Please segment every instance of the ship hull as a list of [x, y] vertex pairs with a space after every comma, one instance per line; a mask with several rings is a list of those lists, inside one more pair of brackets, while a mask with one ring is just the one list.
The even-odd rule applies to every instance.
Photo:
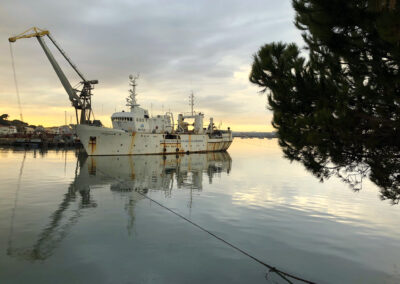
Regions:
[[190, 153], [226, 151], [232, 143], [232, 132], [224, 132], [218, 137], [209, 136], [208, 134], [189, 134], [191, 133], [169, 135], [154, 133], [127, 132], [122, 130], [86, 125], [77, 125], [76, 131], [79, 138], [88, 155], [92, 156], [103, 155], [134, 155], [157, 154]]

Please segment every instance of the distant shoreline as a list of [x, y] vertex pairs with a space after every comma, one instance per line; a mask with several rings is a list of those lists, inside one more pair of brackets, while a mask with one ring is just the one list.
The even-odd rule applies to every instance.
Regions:
[[232, 136], [234, 137], [247, 138], [266, 138], [270, 139], [273, 138], [277, 138], [276, 132], [232, 132]]

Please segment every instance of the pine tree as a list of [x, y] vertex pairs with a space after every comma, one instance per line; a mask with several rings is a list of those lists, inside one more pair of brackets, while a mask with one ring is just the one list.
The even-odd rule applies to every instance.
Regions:
[[262, 92], [267, 92], [270, 108], [273, 112], [272, 124], [277, 130], [280, 144], [287, 158], [300, 161], [311, 171], [322, 180], [336, 174], [352, 185], [354, 189], [359, 189], [360, 185], [359, 181], [354, 181], [354, 173], [361, 177], [367, 175], [381, 188], [382, 198], [387, 198], [398, 204], [400, 198], [400, 10], [400, 3], [393, 0], [293, 0], [293, 6], [296, 12], [295, 21], [296, 27], [301, 30], [308, 54], [307, 59], [302, 56], [301, 51], [295, 44], [273, 43], [264, 45], [254, 57], [250, 78], [251, 82], [262, 87]]

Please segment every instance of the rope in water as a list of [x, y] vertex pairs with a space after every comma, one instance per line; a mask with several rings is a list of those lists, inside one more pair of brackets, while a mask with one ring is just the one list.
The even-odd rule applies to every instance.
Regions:
[[274, 272], [284, 279], [289, 283], [292, 283], [287, 277], [300, 281], [311, 284], [315, 284], [316, 283], [296, 276], [280, 270], [266, 263], [240, 248], [227, 241], [213, 233], [201, 226], [180, 214], [148, 196], [136, 190], [137, 193], [153, 202], [154, 203], [172, 213], [191, 224], [196, 227], [205, 232], [229, 246], [252, 259], [262, 265], [268, 268], [270, 272]]
[[[162, 208], [170, 212], [208, 234], [219, 240], [241, 253], [245, 255], [262, 265], [269, 269], [267, 276], [269, 272], [274, 272], [289, 283], [292, 283], [287, 277], [309, 284], [316, 284], [316, 283], [296, 276], [278, 269], [273, 266], [266, 263], [247, 252], [222, 238], [194, 222], [177, 212], [171, 209], [143, 193], [137, 190], [135, 190], [136, 193], [156, 204]], [[110, 176], [104, 172], [99, 170], [103, 175]]]
[[16, 90], [18, 105], [20, 113], [20, 118], [22, 122], [23, 120], [22, 110], [20, 98], [18, 85], [17, 80], [15, 65], [14, 61], [14, 56], [11, 41], [9, 44], [11, 57], [11, 61], [13, 72], [15, 86]]

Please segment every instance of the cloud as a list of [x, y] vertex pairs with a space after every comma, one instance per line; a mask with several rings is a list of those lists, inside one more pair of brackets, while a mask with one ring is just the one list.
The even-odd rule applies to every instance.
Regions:
[[[15, 95], [7, 38], [34, 25], [49, 29], [60, 45], [89, 79], [99, 79], [100, 83], [95, 90], [94, 103], [95, 107], [103, 106], [103, 111], [111, 114], [116, 107], [124, 107], [127, 91], [127, 76], [131, 73], [140, 73], [139, 98], [143, 106], [156, 105], [155, 109], [161, 109], [161, 104], [176, 111], [188, 111], [187, 97], [192, 89], [198, 99], [199, 107], [224, 117], [234, 114], [245, 117], [248, 110], [256, 111], [259, 116], [266, 115], [265, 104], [260, 105], [257, 90], [247, 79], [253, 55], [261, 45], [272, 41], [301, 42], [300, 32], [292, 24], [294, 13], [289, 0], [281, 1], [266, 0], [236, 1], [177, 1], [168, 0], [130, 1], [126, 0], [104, 1], [92, 1], [4, 0], [0, 13], [0, 55], [0, 104], [5, 105], [13, 102]], [[35, 39], [24, 39], [13, 44], [22, 103], [28, 105], [65, 107], [70, 105], [52, 68]], [[73, 83], [80, 80], [58, 54], [57, 59]]]

